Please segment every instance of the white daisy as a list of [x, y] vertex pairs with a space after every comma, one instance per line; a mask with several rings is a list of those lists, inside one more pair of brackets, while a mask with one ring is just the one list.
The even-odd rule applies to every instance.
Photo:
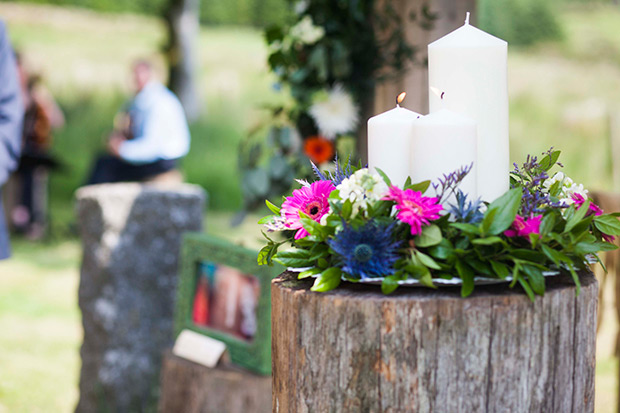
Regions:
[[339, 191], [339, 196], [343, 201], [349, 199], [352, 204], [352, 217], [355, 217], [360, 210], [365, 210], [367, 205], [378, 201], [387, 194], [388, 188], [381, 176], [374, 172], [370, 172], [366, 167], [357, 171], [349, 177], [343, 180], [341, 184], [336, 187]]
[[357, 107], [353, 102], [351, 95], [340, 85], [335, 85], [328, 93], [317, 93], [313, 99], [313, 103], [308, 111], [316, 123], [321, 134], [329, 139], [334, 139], [337, 135], [352, 132], [357, 125], [359, 116]]
[[305, 16], [296, 24], [290, 29], [290, 34], [291, 38], [304, 44], [313, 44], [323, 38], [325, 34], [324, 28], [320, 26], [315, 26], [310, 16]]

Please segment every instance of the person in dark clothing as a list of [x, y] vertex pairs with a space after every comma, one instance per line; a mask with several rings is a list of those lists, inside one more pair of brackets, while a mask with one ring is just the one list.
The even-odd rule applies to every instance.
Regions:
[[[4, 22], [0, 21], [0, 191], [10, 174], [17, 166], [21, 149], [22, 125], [24, 110], [14, 54], [6, 31]], [[2, 207], [2, 202], [0, 197], [0, 259], [7, 259], [10, 255], [10, 248], [7, 228]]]
[[43, 85], [39, 76], [29, 74], [22, 59], [18, 54], [17, 59], [18, 69], [25, 111], [22, 134], [22, 152], [18, 167], [11, 180], [14, 185], [14, 204], [11, 209], [11, 218], [14, 230], [24, 233], [32, 239], [41, 238], [44, 234], [47, 226], [48, 210], [48, 181], [49, 171], [57, 167], [58, 163], [51, 155], [49, 151], [52, 141], [52, 130], [64, 126], [64, 115], [51, 95]]

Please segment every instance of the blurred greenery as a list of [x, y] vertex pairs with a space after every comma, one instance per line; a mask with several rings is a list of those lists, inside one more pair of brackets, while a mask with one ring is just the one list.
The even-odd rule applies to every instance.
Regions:
[[[112, 117], [120, 103], [129, 95], [128, 69], [133, 58], [150, 56], [163, 66], [158, 52], [165, 41], [165, 30], [159, 19], [133, 15], [107, 15], [84, 10], [0, 2], [0, 14], [7, 23], [14, 43], [23, 51], [28, 65], [41, 74], [67, 114], [67, 126], [56, 134], [53, 150], [63, 161], [67, 169], [52, 176], [51, 189], [52, 216], [58, 240], [37, 244], [15, 239], [15, 259], [0, 263], [0, 331], [10, 334], [0, 334], [0, 412], [70, 411], [75, 407], [81, 334], [77, 298], [79, 247], [76, 241], [63, 237], [73, 219], [72, 193], [86, 177], [91, 160], [111, 127]], [[554, 13], [564, 35], [559, 39], [540, 42], [532, 47], [509, 48], [509, 68], [511, 160], [521, 162], [528, 153], [539, 153], [553, 146], [563, 151], [564, 172], [591, 189], [614, 189], [610, 169], [610, 118], [620, 115], [620, 8], [610, 4], [580, 4], [562, 2]], [[211, 209], [207, 215], [207, 229], [215, 234], [255, 243], [259, 235], [255, 217], [249, 217], [243, 227], [231, 230], [227, 224], [241, 201], [237, 168], [237, 146], [246, 132], [265, 114], [257, 107], [283, 98], [272, 90], [273, 79], [266, 67], [267, 52], [260, 30], [241, 27], [203, 27], [199, 43], [200, 92], [205, 104], [204, 116], [192, 129], [192, 151], [182, 166], [189, 181], [201, 184], [209, 191]], [[612, 358], [615, 323], [612, 306], [600, 333], [597, 361], [596, 412], [614, 412], [617, 362]]]
[[[283, 22], [289, 17], [291, 12], [289, 2], [285, 0], [200, 0], [200, 23], [220, 25], [224, 24], [249, 25], [260, 27]], [[79, 7], [100, 12], [119, 13], [135, 13], [151, 15], [161, 15], [167, 4], [167, 0], [16, 0], [16, 2]]]
[[563, 32], [555, 12], [558, 6], [557, 1], [525, 0], [478, 0], [478, 22], [480, 28], [507, 41], [510, 45], [527, 46], [543, 40], [557, 39], [561, 38]]

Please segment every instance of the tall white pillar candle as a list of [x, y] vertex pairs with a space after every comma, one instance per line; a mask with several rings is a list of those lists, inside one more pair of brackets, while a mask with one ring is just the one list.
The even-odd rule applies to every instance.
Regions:
[[[475, 121], [468, 117], [445, 109], [441, 109], [420, 119], [414, 126], [411, 154], [411, 178], [414, 183], [429, 180], [434, 183], [438, 183], [438, 179], [463, 167], [473, 165], [471, 170], [460, 184], [458, 188], [468, 195], [469, 200], [477, 199], [477, 182], [476, 178], [477, 160], [477, 134]], [[454, 203], [454, 197], [450, 197], [447, 203]]]
[[378, 168], [385, 172], [393, 184], [402, 187], [410, 173], [411, 153], [411, 143], [414, 125], [422, 115], [398, 106], [396, 108], [373, 117], [368, 120], [368, 165], [371, 170]]
[[[478, 192], [483, 200], [491, 202], [509, 189], [509, 149], [507, 73], [507, 43], [470, 25], [467, 18], [465, 25], [432, 43], [428, 47], [429, 73], [429, 85], [446, 93], [445, 108], [467, 115], [476, 121], [478, 128], [478, 148], [477, 181]], [[429, 93], [429, 105], [431, 113], [443, 107], [440, 97], [433, 93]]]

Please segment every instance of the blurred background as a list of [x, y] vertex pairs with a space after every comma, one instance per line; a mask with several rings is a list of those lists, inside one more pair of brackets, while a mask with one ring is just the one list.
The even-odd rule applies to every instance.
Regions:
[[[158, 63], [158, 71], [164, 78], [167, 71], [163, 54], [167, 41], [167, 31], [163, 17], [167, 0], [38, 0], [0, 3], [0, 16], [7, 24], [14, 47], [19, 50], [29, 71], [39, 74], [65, 114], [65, 126], [55, 132], [51, 151], [64, 167], [50, 175], [50, 230], [47, 237], [37, 243], [17, 236], [13, 240], [14, 258], [0, 265], [0, 412], [73, 411], [78, 397], [79, 349], [82, 334], [77, 300], [80, 250], [75, 228], [73, 193], [84, 181], [96, 154], [104, 148], [104, 137], [111, 131], [114, 114], [131, 93], [129, 70], [134, 59], [145, 56]], [[553, 146], [561, 150], [566, 173], [592, 190], [620, 190], [620, 182], [614, 178], [614, 152], [620, 139], [620, 7], [615, 0], [478, 0], [477, 26], [509, 41], [509, 69], [511, 161], [522, 162], [528, 153], [538, 154]], [[243, 207], [242, 178], [238, 165], [239, 147], [249, 133], [267, 115], [263, 107], [285, 101], [288, 95], [278, 88], [267, 63], [268, 50], [262, 30], [271, 24], [285, 24], [292, 14], [292, 4], [286, 0], [205, 0], [200, 3], [200, 34], [197, 43], [197, 90], [202, 109], [198, 120], [191, 124], [192, 149], [181, 165], [187, 182], [199, 184], [208, 191], [207, 232], [253, 245], [259, 230], [255, 222], [262, 211], [251, 213], [240, 226], [230, 227], [230, 222]], [[614, 343], [617, 326], [612, 300], [608, 300], [597, 348], [596, 412], [614, 412], [618, 389]]]

